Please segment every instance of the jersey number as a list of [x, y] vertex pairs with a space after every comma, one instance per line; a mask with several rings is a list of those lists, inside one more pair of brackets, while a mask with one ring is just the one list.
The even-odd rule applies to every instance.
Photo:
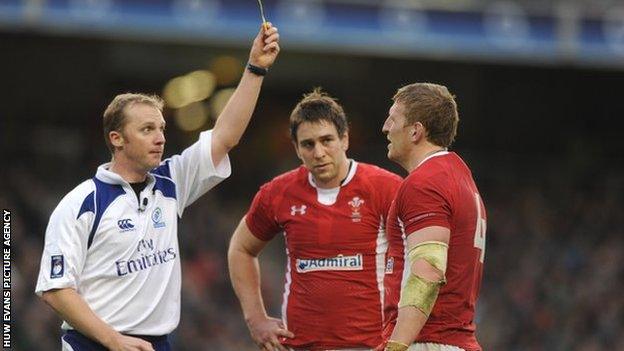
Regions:
[[482, 264], [484, 261], [485, 254], [486, 236], [486, 221], [483, 217], [482, 212], [484, 212], [484, 207], [478, 193], [475, 193], [475, 199], [476, 203], [477, 213], [476, 229], [474, 237], [474, 247], [479, 248], [481, 251], [479, 259]]

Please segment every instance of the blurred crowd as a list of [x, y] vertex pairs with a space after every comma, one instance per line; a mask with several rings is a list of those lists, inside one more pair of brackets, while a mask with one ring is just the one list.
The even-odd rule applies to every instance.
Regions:
[[480, 340], [485, 350], [576, 350], [581, 351], [624, 350], [624, 223], [624, 173], [604, 167], [588, 170], [566, 168], [566, 159], [557, 161], [551, 168], [537, 167], [520, 176], [533, 178], [525, 181], [509, 175], [502, 178], [498, 187], [482, 187], [488, 210], [488, 232], [484, 279], [480, 298], [478, 327]]
[[[466, 158], [472, 167], [488, 211], [487, 243], [484, 278], [478, 310], [478, 336], [485, 350], [531, 351], [536, 350], [576, 350], [581, 351], [624, 350], [624, 171], [616, 164], [607, 162], [590, 167], [575, 161], [572, 155], [563, 155], [554, 162], [546, 158], [504, 156], [493, 160], [484, 152], [466, 150]], [[235, 177], [207, 194], [188, 209], [179, 226], [183, 277], [182, 321], [172, 337], [175, 350], [256, 350], [250, 338], [228, 277], [226, 255], [229, 238], [259, 185], [282, 168], [296, 165], [296, 159], [285, 165], [274, 164], [283, 160], [273, 156], [274, 163], [255, 173], [261, 179], [250, 185], [244, 183], [253, 164], [241, 161], [253, 157], [256, 150], [245, 149], [233, 158]], [[24, 158], [5, 169], [0, 190], [0, 206], [12, 210], [12, 305], [14, 350], [59, 350], [60, 318], [34, 295], [34, 291], [48, 216], [64, 194], [84, 179], [90, 177], [101, 160], [94, 152], [86, 151], [69, 164]], [[261, 257], [263, 273], [263, 292], [271, 314], [278, 315], [283, 285], [284, 256], [279, 237]], [[103, 149], [99, 137], [85, 142], [98, 146], [82, 150]], [[170, 152], [180, 148], [172, 145]]]

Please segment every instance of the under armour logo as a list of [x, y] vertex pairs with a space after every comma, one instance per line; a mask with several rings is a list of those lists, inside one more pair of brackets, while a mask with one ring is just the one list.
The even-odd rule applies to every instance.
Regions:
[[302, 215], [304, 215], [306, 212], [307, 205], [301, 205], [298, 209], [298, 207], [293, 205], [292, 207], [291, 205], [291, 215], [294, 216], [298, 213]]
[[117, 222], [119, 228], [123, 230], [130, 230], [134, 228], [134, 224], [133, 224], [131, 219], [122, 219]]

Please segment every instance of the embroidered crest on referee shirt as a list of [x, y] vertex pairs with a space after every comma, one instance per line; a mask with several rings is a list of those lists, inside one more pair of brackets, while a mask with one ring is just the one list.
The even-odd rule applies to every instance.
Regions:
[[349, 206], [350, 206], [352, 211], [351, 218], [353, 222], [360, 222], [362, 217], [361, 213], [360, 212], [360, 208], [364, 203], [365, 201], [360, 198], [361, 197], [355, 196], [352, 200], [348, 202]]
[[151, 217], [153, 224], [154, 228], [159, 228], [167, 226], [163, 220], [163, 218], [162, 211], [160, 207], [156, 207], [153, 211]]

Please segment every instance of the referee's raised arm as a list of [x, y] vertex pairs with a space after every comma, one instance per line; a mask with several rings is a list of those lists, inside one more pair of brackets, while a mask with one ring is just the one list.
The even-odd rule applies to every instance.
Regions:
[[211, 154], [214, 164], [219, 164], [228, 152], [237, 145], [249, 122], [257, 101], [264, 76], [268, 72], [268, 68], [273, 64], [280, 50], [278, 29], [268, 22], [266, 26], [262, 26], [253, 43], [249, 57], [249, 61], [238, 86], [218, 118], [213, 130]]

